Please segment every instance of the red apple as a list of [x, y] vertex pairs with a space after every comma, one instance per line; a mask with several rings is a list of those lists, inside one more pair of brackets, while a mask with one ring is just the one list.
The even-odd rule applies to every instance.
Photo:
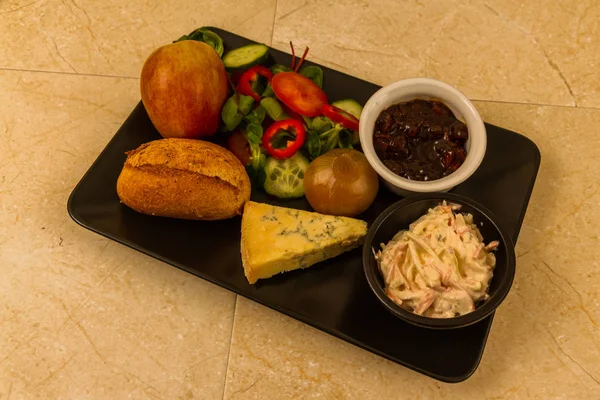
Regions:
[[213, 135], [218, 130], [221, 109], [227, 97], [228, 88], [227, 73], [219, 56], [211, 46], [197, 41], [186, 40], [160, 47], [149, 56], [143, 67], [141, 77], [141, 95], [144, 106], [154, 126], [164, 138], [201, 138]]

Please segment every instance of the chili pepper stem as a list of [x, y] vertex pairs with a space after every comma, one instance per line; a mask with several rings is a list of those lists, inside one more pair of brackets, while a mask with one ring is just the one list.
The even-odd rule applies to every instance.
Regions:
[[303, 63], [306, 57], [309, 50], [309, 47], [307, 46], [300, 61], [294, 70], [295, 72], [299, 72], [298, 71]]

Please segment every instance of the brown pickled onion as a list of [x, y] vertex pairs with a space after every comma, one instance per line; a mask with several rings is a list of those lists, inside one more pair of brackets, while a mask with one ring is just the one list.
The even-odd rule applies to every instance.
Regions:
[[373, 202], [377, 194], [379, 184], [377, 175], [362, 152], [350, 149], [334, 149], [318, 157], [310, 163], [305, 173], [304, 182], [305, 195], [312, 207], [319, 213], [352, 217], [364, 212]]

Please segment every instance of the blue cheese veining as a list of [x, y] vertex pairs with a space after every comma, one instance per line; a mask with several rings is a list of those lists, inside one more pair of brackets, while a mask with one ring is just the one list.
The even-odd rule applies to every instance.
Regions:
[[242, 232], [241, 249], [244, 271], [249, 282], [254, 283], [259, 279], [268, 278], [278, 273], [307, 267], [360, 246], [367, 231], [366, 222], [351, 218], [325, 215], [316, 213], [274, 206], [262, 203], [246, 202], [242, 219]]

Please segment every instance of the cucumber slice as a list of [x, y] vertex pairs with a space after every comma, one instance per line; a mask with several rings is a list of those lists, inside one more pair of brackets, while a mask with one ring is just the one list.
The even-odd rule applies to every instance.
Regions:
[[288, 159], [280, 160], [270, 157], [267, 161], [265, 167], [266, 181], [265, 179], [264, 188], [267, 193], [283, 199], [290, 198], [296, 198], [304, 196], [304, 189], [303, 182], [305, 171], [310, 163], [299, 151]]
[[359, 103], [352, 99], [345, 99], [339, 100], [330, 104], [341, 109], [352, 115], [358, 119], [360, 119], [361, 114], [363, 107]]
[[267, 59], [269, 50], [268, 46], [261, 44], [252, 44], [244, 46], [232, 50], [226, 53], [222, 59], [224, 64], [227, 69], [235, 70], [240, 69], [245, 69], [264, 62]]
[[[356, 101], [352, 99], [342, 99], [344, 100], [339, 100], [332, 103], [333, 106], [337, 107], [359, 119], [363, 110], [363, 106]], [[360, 142], [360, 140], [358, 132], [352, 132], [351, 144], [357, 146]]]

